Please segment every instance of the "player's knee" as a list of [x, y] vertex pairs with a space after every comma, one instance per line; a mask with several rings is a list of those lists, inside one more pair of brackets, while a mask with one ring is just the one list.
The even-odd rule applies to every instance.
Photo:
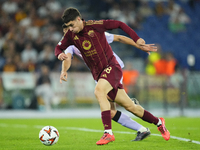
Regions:
[[99, 91], [95, 88], [94, 93], [96, 97], [99, 95]]
[[104, 93], [103, 92], [101, 89], [101, 88], [96, 87], [94, 91], [94, 93], [97, 99], [102, 96], [103, 96]]

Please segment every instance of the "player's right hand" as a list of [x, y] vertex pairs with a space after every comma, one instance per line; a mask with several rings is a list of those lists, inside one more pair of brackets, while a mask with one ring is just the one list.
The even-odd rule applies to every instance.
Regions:
[[63, 72], [62, 70], [60, 77], [60, 82], [62, 85], [62, 81], [67, 81], [67, 72]]
[[62, 61], [66, 59], [67, 59], [67, 55], [65, 53], [61, 53], [58, 55], [58, 59]]

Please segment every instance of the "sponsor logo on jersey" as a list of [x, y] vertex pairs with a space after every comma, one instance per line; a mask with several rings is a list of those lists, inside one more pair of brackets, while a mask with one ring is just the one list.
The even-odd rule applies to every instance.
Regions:
[[104, 124], [104, 127], [108, 127], [108, 125], [106, 124]]
[[78, 40], [79, 39], [76, 35], [74, 38], [74, 40]]
[[107, 76], [108, 75], [104, 74], [101, 76], [107, 78]]

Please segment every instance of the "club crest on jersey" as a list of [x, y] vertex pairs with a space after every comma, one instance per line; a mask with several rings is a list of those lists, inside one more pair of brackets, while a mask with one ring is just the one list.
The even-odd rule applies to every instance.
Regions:
[[88, 33], [89, 36], [94, 37], [94, 31], [92, 30], [91, 29]]
[[83, 40], [82, 46], [85, 50], [89, 50], [91, 47], [92, 46], [90, 41], [86, 40], [84, 42]]

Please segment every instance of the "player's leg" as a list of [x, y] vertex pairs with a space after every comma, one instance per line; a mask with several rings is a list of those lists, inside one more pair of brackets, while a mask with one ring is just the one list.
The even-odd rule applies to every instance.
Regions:
[[140, 124], [133, 120], [127, 115], [120, 111], [116, 109], [116, 103], [111, 101], [110, 100], [111, 112], [111, 116], [112, 120], [122, 125], [123, 126], [124, 126], [133, 130], [143, 132], [143, 131], [147, 131], [147, 128], [144, 127]]
[[122, 106], [127, 110], [137, 116], [143, 120], [147, 122], [152, 123], [158, 126], [158, 130], [160, 131], [162, 135], [165, 140], [169, 140], [170, 136], [170, 134], [168, 130], [167, 130], [165, 126], [165, 122], [163, 118], [158, 118], [153, 115], [149, 112], [145, 110], [142, 106], [138, 105], [135, 105], [130, 98], [129, 98], [124, 89], [119, 89], [115, 99], [115, 102]]
[[97, 83], [95, 88], [95, 92], [94, 92], [97, 99], [99, 103], [101, 111], [101, 114], [102, 122], [104, 126], [104, 134], [100, 140], [95, 143], [98, 145], [102, 145], [106, 144], [115, 140], [113, 133], [112, 134], [111, 117], [110, 104], [108, 100], [107, 99], [107, 93], [112, 90], [112, 87], [108, 81], [104, 79], [99, 79]]
[[116, 109], [116, 103], [110, 101], [111, 111], [111, 116], [112, 120], [122, 125], [123, 126], [131, 129], [137, 131], [137, 135], [135, 139], [134, 140], [134, 141], [138, 141], [142, 140], [146, 138], [150, 135], [150, 130], [147, 128], [146, 128], [132, 119], [128, 116], [122, 112]]

